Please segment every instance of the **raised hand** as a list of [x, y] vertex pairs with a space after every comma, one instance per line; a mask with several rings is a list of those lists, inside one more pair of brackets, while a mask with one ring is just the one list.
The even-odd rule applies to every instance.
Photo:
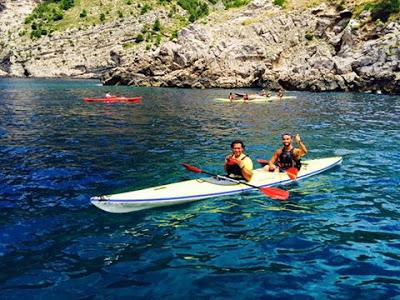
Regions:
[[295, 139], [295, 140], [298, 145], [301, 141], [300, 135], [298, 134], [296, 134]]

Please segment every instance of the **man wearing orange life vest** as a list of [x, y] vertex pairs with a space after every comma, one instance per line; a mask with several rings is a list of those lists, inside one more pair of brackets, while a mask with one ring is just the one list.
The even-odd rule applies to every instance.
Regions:
[[237, 179], [245, 179], [246, 181], [250, 181], [252, 177], [253, 173], [253, 164], [251, 160], [248, 156], [244, 154], [245, 144], [240, 140], [234, 140], [231, 144], [232, 154], [226, 156], [225, 161], [224, 168], [227, 173], [229, 177]]

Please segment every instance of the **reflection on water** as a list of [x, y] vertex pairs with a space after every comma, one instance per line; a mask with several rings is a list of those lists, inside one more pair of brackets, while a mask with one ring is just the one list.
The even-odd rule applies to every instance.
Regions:
[[[5, 298], [55, 298], [62, 294], [66, 298], [144, 298], [223, 298], [390, 298], [399, 294], [399, 273], [400, 255], [398, 190], [400, 179], [395, 161], [398, 155], [400, 132], [398, 122], [400, 98], [381, 95], [334, 93], [291, 93], [298, 98], [266, 103], [216, 103], [213, 98], [227, 96], [228, 90], [157, 89], [128, 87], [100, 87], [96, 81], [27, 80], [1, 79], [0, 84], [0, 269], [0, 294]], [[300, 134], [310, 150], [309, 158], [340, 155], [345, 158], [341, 167], [284, 187], [291, 191], [289, 202], [275, 202], [257, 192], [207, 199], [189, 204], [120, 215], [105, 213], [90, 205], [89, 196], [130, 190], [197, 177], [180, 167], [179, 163], [187, 162], [214, 173], [222, 172], [223, 157], [228, 153], [231, 140], [242, 137], [251, 159], [268, 158], [280, 144], [280, 134], [287, 131]], [[106, 91], [129, 96], [143, 95], [142, 104], [83, 103], [82, 98], [102, 96]]]

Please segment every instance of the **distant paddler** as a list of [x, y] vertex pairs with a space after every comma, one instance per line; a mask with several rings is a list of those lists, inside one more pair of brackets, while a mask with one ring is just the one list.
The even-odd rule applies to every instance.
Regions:
[[278, 96], [281, 101], [284, 95], [284, 90], [281, 88], [280, 88], [277, 93], [277, 98]]
[[261, 89], [263, 90], [257, 95], [268, 98], [271, 97], [271, 93], [265, 90], [265, 89]]
[[117, 96], [111, 94], [108, 92], [106, 92], [105, 97], [106, 98], [113, 98]]
[[229, 94], [229, 98], [230, 102], [231, 102], [236, 99], [235, 93], [234, 95], [231, 91]]
[[243, 98], [241, 99], [245, 101], [245, 102], [251, 99], [255, 99], [257, 97], [253, 97], [257, 95], [250, 95], [249, 97], [248, 93], [236, 93], [235, 92], [236, 96]]
[[271, 96], [271, 93], [269, 93], [263, 90], [264, 91], [256, 94], [250, 94], [246, 93], [242, 94], [240, 93], [236, 93], [236, 95], [240, 97], [245, 101], [260, 99], [265, 98], [263, 97], [267, 98]]

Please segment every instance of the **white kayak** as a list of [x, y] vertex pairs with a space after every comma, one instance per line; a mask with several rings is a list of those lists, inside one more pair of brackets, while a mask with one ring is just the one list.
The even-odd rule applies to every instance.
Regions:
[[249, 97], [249, 100], [245, 100], [242, 98], [238, 98], [234, 100], [231, 100], [227, 98], [215, 98], [214, 100], [219, 102], [223, 102], [242, 103], [264, 103], [272, 101], [288, 99], [296, 99], [296, 96], [284, 96], [281, 98], [276, 96], [266, 97], [260, 96], [256, 96], [258, 97]]
[[[146, 209], [163, 206], [167, 206], [185, 203], [212, 197], [216, 197], [235, 194], [256, 189], [243, 184], [239, 184], [225, 183], [219, 184], [216, 180], [212, 181], [209, 177], [180, 182], [128, 192], [110, 195], [92, 197], [91, 202], [99, 208], [105, 211], [115, 213], [124, 213]], [[343, 157], [328, 157], [330, 158], [315, 159], [302, 162], [302, 169], [298, 172], [297, 181], [317, 174], [341, 164]], [[260, 168], [254, 170], [253, 179], [247, 183], [260, 187], [268, 187], [287, 184], [291, 181], [286, 173], [274, 172], [269, 172]]]

